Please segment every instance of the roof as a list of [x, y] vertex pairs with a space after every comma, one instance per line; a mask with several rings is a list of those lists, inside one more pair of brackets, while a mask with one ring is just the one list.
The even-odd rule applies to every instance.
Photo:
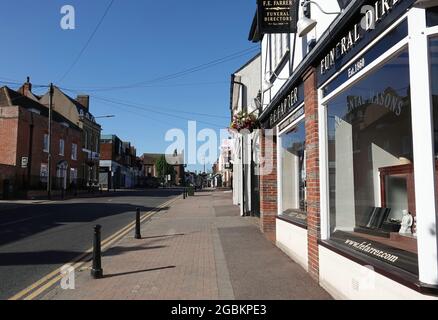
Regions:
[[[49, 109], [37, 101], [27, 97], [23, 95], [18, 92], [13, 90], [6, 86], [0, 87], [0, 107], [7, 107], [18, 106], [28, 110], [35, 110], [39, 112], [39, 114], [45, 117], [49, 117]], [[53, 110], [52, 117], [53, 121], [60, 123], [67, 123], [71, 127], [80, 130], [79, 127], [67, 119], [57, 112]]]
[[[79, 115], [84, 115], [85, 117], [83, 118], [87, 119], [92, 122], [96, 125], [100, 127], [100, 126], [95, 120], [94, 116], [90, 113], [89, 109], [88, 109], [76, 100], [68, 95], [58, 87], [54, 85], [54, 91], [63, 96], [73, 105], [76, 107]], [[48, 92], [44, 95], [46, 96], [49, 94]]]
[[262, 36], [259, 31], [258, 24], [258, 19], [257, 10], [256, 12], [253, 19], [250, 31], [248, 38], [248, 40], [253, 42], [257, 42], [261, 41], [262, 37]]

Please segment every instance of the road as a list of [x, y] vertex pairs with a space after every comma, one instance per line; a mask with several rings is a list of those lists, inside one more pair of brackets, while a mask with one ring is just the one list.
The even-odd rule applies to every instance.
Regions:
[[144, 212], [155, 208], [181, 194], [178, 190], [149, 190], [147, 191], [127, 191], [105, 197], [69, 200], [62, 202], [31, 204], [0, 203], [0, 299], [7, 299], [40, 279], [47, 274], [69, 262], [90, 248], [92, 243], [93, 227], [97, 224], [102, 225], [102, 239], [106, 238], [135, 220], [135, 211], [137, 207]]

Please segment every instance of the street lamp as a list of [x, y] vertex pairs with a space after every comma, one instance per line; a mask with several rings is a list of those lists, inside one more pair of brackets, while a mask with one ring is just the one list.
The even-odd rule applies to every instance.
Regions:
[[108, 118], [114, 118], [117, 116], [113, 115], [103, 115], [105, 116], [100, 116], [94, 117], [95, 119]]

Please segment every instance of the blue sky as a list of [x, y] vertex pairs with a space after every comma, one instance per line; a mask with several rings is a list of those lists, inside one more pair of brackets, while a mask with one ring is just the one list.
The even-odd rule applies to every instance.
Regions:
[[[139, 0], [116, 0], [97, 33], [77, 64], [63, 81], [59, 82], [85, 44], [111, 0], [62, 0], [3, 1], [0, 16], [2, 47], [0, 51], [0, 85], [7, 81], [24, 81], [29, 75], [33, 84], [46, 84], [53, 82], [57, 85], [74, 91], [68, 92], [73, 96], [78, 92], [91, 94], [91, 112], [96, 116], [111, 114], [117, 118], [99, 120], [106, 135], [114, 133], [124, 140], [132, 142], [140, 152], [164, 152], [168, 145], [163, 138], [168, 129], [175, 128], [187, 129], [187, 120], [168, 116], [163, 112], [198, 121], [198, 129], [225, 127], [229, 125], [230, 74], [256, 53], [256, 49], [225, 63], [175, 79], [147, 82], [167, 75], [176, 73], [257, 46], [246, 40], [256, 7], [256, 0], [169, 0], [165, 1]], [[76, 30], [61, 30], [61, 6], [73, 5], [76, 11]], [[142, 87], [117, 90], [93, 91], [100, 88], [125, 86], [146, 81]], [[109, 103], [114, 100], [128, 102], [129, 106]], [[201, 113], [213, 115], [218, 117], [206, 117], [189, 113]], [[188, 113], [175, 113], [167, 109], [183, 111]], [[41, 94], [41, 89], [33, 90]]]

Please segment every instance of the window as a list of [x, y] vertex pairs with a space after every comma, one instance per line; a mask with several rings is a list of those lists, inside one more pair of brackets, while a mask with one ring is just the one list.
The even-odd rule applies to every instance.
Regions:
[[47, 153], [49, 152], [49, 136], [48, 134], [44, 134], [43, 145], [43, 151]]
[[60, 156], [64, 156], [65, 146], [65, 141], [62, 139], [60, 139], [59, 142], [59, 154]]
[[284, 134], [280, 135], [281, 143], [281, 210], [281, 215], [286, 218], [290, 218], [296, 222], [306, 224], [307, 217], [306, 210], [306, 153], [305, 148], [306, 144], [305, 121], [303, 120]]
[[70, 183], [76, 183], [77, 181], [78, 174], [78, 170], [75, 168], [71, 168], [70, 171]]
[[417, 244], [414, 225], [416, 213], [412, 137], [409, 66], [409, 55], [406, 49], [379, 68], [345, 90], [327, 103], [327, 122], [329, 182], [330, 239], [338, 244], [414, 274], [418, 276]]
[[77, 153], [78, 147], [77, 149], [77, 144], [74, 144], [73, 142], [72, 147], [72, 154], [71, 156], [72, 160], [77, 160]]

